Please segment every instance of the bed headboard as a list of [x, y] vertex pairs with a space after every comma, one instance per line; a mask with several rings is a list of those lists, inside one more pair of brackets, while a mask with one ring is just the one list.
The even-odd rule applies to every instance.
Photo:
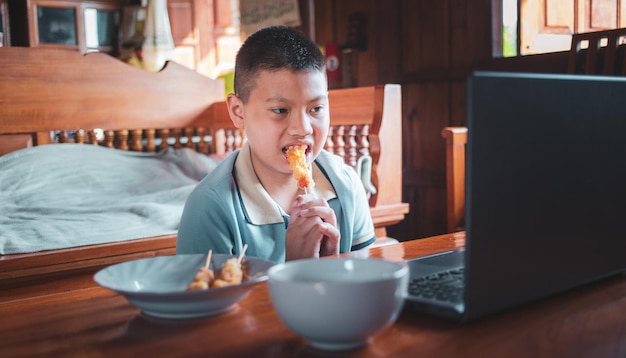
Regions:
[[[210, 104], [224, 99], [224, 86], [222, 80], [212, 80], [172, 61], [160, 72], [156, 74], [135, 68], [106, 54], [96, 53], [82, 55], [74, 51], [42, 48], [4, 47], [0, 49], [0, 134], [27, 134], [32, 136], [32, 145], [42, 145], [57, 140], [63, 142], [67, 130], [84, 136], [86, 142], [94, 142], [93, 129], [107, 129], [107, 140], [122, 148], [127, 138], [137, 136], [137, 130], [146, 130], [203, 126], [213, 121], [208, 110]], [[15, 135], [4, 139], [4, 152], [10, 151], [10, 142], [28, 141], [28, 137]], [[59, 138], [50, 138], [50, 131], [59, 131]]]
[[[0, 51], [0, 63], [2, 70], [0, 76], [0, 120], [2, 133], [23, 133], [64, 129], [87, 128], [129, 129], [162, 128], [177, 122], [181, 128], [192, 124], [208, 123], [206, 108], [212, 103], [224, 99], [224, 86], [222, 80], [212, 80], [172, 61], [159, 73], [153, 73], [135, 68], [106, 54], [94, 53], [82, 55], [75, 51], [43, 48], [3, 47]], [[130, 122], [135, 128], [129, 127]]]

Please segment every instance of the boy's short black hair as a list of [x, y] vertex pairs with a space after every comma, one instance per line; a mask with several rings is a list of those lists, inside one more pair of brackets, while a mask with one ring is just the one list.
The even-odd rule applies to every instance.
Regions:
[[259, 30], [248, 37], [239, 50], [236, 57], [234, 80], [234, 87], [235, 93], [244, 103], [248, 101], [251, 92], [255, 84], [256, 76], [262, 70], [273, 71], [288, 69], [295, 71], [307, 71], [312, 70], [325, 72], [325, 58], [318, 46], [308, 37], [296, 29], [285, 26], [271, 26]]

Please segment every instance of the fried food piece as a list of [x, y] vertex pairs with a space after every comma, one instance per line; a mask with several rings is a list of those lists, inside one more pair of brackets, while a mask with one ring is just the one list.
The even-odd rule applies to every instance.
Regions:
[[302, 189], [306, 189], [310, 187], [314, 186], [314, 180], [310, 177], [308, 168], [306, 162], [306, 158], [305, 154], [306, 146], [292, 146], [287, 149], [286, 153], [286, 157], [289, 164], [290, 168], [293, 172], [293, 177], [297, 182], [298, 188]]
[[196, 275], [194, 279], [188, 286], [188, 290], [199, 290], [208, 289], [213, 283], [215, 278], [214, 274], [212, 270], [206, 267], [202, 267]]
[[212, 270], [209, 268], [212, 254], [212, 250], [209, 250], [206, 260], [205, 264], [198, 272], [195, 276], [193, 281], [188, 285], [188, 290], [201, 290], [208, 289], [212, 284], [214, 282], [215, 276]]
[[220, 276], [213, 283], [210, 287], [221, 287], [238, 284], [242, 283], [243, 276], [243, 272], [239, 258], [231, 258], [224, 263], [220, 272]]
[[[245, 244], [239, 256], [240, 257], [228, 259], [223, 265], [219, 273], [219, 278], [216, 279], [213, 271], [209, 268], [211, 260], [212, 250], [208, 253], [205, 265], [199, 270], [194, 279], [188, 286], [188, 290], [205, 290], [211, 287], [221, 287], [239, 284], [243, 281], [244, 275], [242, 261], [248, 246], [249, 245]], [[246, 279], [249, 277], [246, 274]]]

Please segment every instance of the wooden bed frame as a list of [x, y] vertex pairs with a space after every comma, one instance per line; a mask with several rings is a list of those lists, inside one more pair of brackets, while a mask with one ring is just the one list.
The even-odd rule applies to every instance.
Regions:
[[[157, 151], [166, 145], [191, 147], [200, 152], [221, 155], [238, 148], [244, 139], [243, 133], [233, 128], [226, 109], [223, 83], [203, 76], [171, 61], [160, 73], [152, 73], [134, 68], [105, 54], [97, 53], [82, 55], [72, 51], [40, 48], [5, 47], [0, 50], [0, 154], [31, 146], [67, 142], [82, 142], [130, 150]], [[326, 146], [328, 150], [344, 157], [347, 163], [355, 165], [358, 157], [368, 153], [372, 158], [372, 182], [378, 191], [370, 197], [370, 209], [379, 239], [386, 240], [386, 227], [400, 222], [408, 211], [408, 204], [402, 202], [401, 103], [400, 85], [383, 85], [330, 91], [331, 115], [331, 132]], [[73, 280], [73, 287], [92, 286], [91, 274], [104, 266], [133, 259], [175, 253], [175, 234], [120, 242], [38, 252], [0, 256], [0, 300], [20, 298], [20, 289], [37, 284], [42, 293], [54, 292], [57, 280]], [[100, 137], [95, 129], [103, 129]]]

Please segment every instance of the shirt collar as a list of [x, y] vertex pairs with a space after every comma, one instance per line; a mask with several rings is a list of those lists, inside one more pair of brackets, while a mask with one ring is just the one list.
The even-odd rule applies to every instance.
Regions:
[[[282, 209], [271, 197], [261, 184], [255, 172], [252, 164], [249, 144], [246, 142], [240, 151], [235, 163], [235, 178], [248, 221], [255, 225], [272, 224], [284, 222], [284, 217], [288, 215]], [[328, 200], [336, 198], [336, 194], [332, 185], [327, 178], [319, 168], [316, 162], [312, 167], [312, 177], [316, 185], [309, 189], [309, 193], [313, 194]]]

